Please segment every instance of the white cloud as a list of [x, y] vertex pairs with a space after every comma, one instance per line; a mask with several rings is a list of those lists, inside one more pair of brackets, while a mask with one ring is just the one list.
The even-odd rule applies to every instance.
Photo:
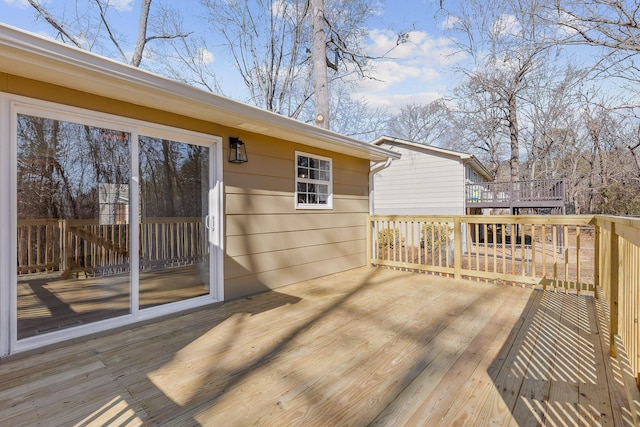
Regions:
[[385, 108], [392, 114], [398, 113], [400, 109], [408, 104], [427, 104], [436, 100], [442, 98], [443, 94], [438, 92], [428, 92], [419, 92], [407, 94], [394, 94], [390, 95], [372, 94], [365, 97], [369, 107], [376, 108], [376, 107]]
[[275, 0], [272, 5], [271, 10], [271, 15], [279, 19], [289, 19], [300, 18], [296, 15], [303, 13], [303, 9], [297, 7], [288, 0]]
[[586, 32], [588, 28], [580, 21], [572, 16], [565, 12], [560, 12], [558, 20], [559, 24], [558, 29], [558, 33], [563, 36], [568, 37], [572, 37], [580, 33], [578, 31]]
[[457, 50], [450, 39], [444, 38], [433, 38], [427, 33], [423, 31], [412, 31], [407, 33], [407, 41], [397, 45], [397, 35], [391, 31], [385, 30], [372, 30], [369, 34], [370, 42], [369, 48], [373, 56], [384, 56], [397, 62], [406, 62], [406, 61], [431, 65], [432, 67], [446, 65], [463, 58], [456, 55]]
[[410, 31], [406, 43], [397, 44], [397, 34], [391, 31], [381, 30], [370, 30], [369, 35], [369, 51], [372, 56], [385, 58], [371, 62], [369, 75], [373, 78], [358, 82], [356, 95], [365, 99], [370, 107], [387, 109], [390, 113], [396, 113], [408, 103], [425, 104], [441, 98], [450, 82], [444, 67], [464, 59], [465, 55], [459, 52], [448, 38], [434, 38], [426, 31]]
[[445, 30], [449, 30], [454, 28], [457, 24], [461, 22], [460, 18], [456, 17], [452, 15], [448, 15], [443, 21], [440, 25], [441, 29]]
[[18, 7], [23, 8], [29, 7], [29, 4], [27, 0], [3, 0], [4, 3], [9, 5]]
[[284, 16], [288, 6], [286, 0], [276, 0], [272, 5], [271, 12], [272, 16], [279, 18], [281, 18]]
[[118, 11], [123, 12], [127, 12], [132, 10], [133, 6], [133, 0], [110, 0], [109, 2], [109, 6]]
[[464, 59], [465, 55], [459, 52], [448, 38], [433, 38], [425, 31], [415, 31], [409, 32], [407, 42], [397, 45], [397, 34], [390, 31], [380, 30], [371, 30], [369, 34], [369, 51], [372, 56], [386, 56], [383, 59], [371, 62], [372, 69], [369, 74], [373, 78], [360, 83], [358, 87], [358, 95], [364, 97], [371, 106], [378, 107], [386, 107], [394, 111], [409, 102], [420, 103], [427, 103], [442, 96], [440, 90], [444, 90], [449, 83], [444, 67]]
[[198, 50], [198, 54], [200, 62], [204, 65], [207, 65], [213, 63], [215, 59], [215, 57], [213, 53], [209, 51], [205, 48], [199, 48]]
[[498, 18], [492, 25], [492, 31], [494, 35], [498, 37], [511, 36], [517, 36], [521, 33], [522, 29], [521, 25], [515, 16], [510, 14], [501, 14]]

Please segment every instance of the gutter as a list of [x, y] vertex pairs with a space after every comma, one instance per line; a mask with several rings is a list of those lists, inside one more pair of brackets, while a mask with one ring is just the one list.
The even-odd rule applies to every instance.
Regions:
[[390, 166], [393, 160], [393, 157], [388, 157], [385, 163], [381, 162], [373, 164], [370, 169], [369, 178], [369, 214], [372, 215], [374, 214], [374, 175]]
[[337, 133], [205, 91], [96, 54], [0, 23], [0, 72], [38, 81], [161, 111], [184, 116], [258, 135], [263, 135], [369, 160], [379, 162], [393, 155], [389, 150]]

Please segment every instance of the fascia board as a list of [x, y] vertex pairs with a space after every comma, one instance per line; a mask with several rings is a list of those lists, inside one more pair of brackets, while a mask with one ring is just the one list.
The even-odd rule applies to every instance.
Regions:
[[493, 181], [493, 178], [490, 173], [486, 168], [474, 155], [466, 153], [449, 150], [417, 143], [399, 138], [384, 136], [382, 136], [371, 143], [377, 146], [384, 143], [393, 144], [404, 146], [410, 149], [417, 150], [424, 152], [431, 152], [459, 159], [464, 163], [469, 164], [479, 173], [489, 181]]
[[0, 23], [0, 71], [19, 76], [143, 106], [199, 119], [229, 127], [288, 140], [315, 147], [375, 161], [382, 161], [390, 157], [399, 158], [397, 153], [358, 140], [223, 97], [104, 57], [5, 25]]

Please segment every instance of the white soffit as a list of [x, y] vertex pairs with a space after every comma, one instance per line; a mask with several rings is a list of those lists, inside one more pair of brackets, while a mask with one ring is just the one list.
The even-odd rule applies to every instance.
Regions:
[[242, 130], [253, 132], [374, 161], [380, 161], [389, 158], [399, 158], [398, 154], [386, 149], [229, 99], [211, 93], [116, 61], [5, 25], [0, 23], [0, 71], [117, 100], [186, 116]]
[[494, 179], [488, 170], [474, 155], [427, 145], [414, 142], [398, 138], [386, 136], [382, 136], [372, 142], [372, 144], [378, 146], [384, 143], [403, 146], [409, 149], [425, 152], [430, 152], [437, 153], [459, 159], [466, 163], [470, 163], [474, 168], [478, 172], [488, 180], [493, 181]]

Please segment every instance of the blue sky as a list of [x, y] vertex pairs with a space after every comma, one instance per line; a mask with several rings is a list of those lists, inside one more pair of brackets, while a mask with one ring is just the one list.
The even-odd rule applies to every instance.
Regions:
[[[442, 16], [437, 15], [439, 0], [387, 0], [381, 3], [382, 8], [379, 15], [370, 21], [368, 30], [369, 34], [368, 47], [372, 56], [381, 55], [395, 45], [398, 31], [409, 31], [409, 42], [401, 45], [393, 50], [385, 59], [377, 61], [373, 70], [374, 79], [363, 82], [355, 92], [365, 98], [371, 107], [386, 107], [392, 112], [396, 112], [401, 106], [411, 102], [416, 103], [427, 103], [441, 96], [456, 83], [450, 80], [453, 73], [447, 73], [446, 67], [463, 58], [459, 55], [454, 55], [455, 51], [450, 41], [442, 33]], [[36, 22], [34, 10], [27, 4], [26, 0], [0, 0], [0, 22], [30, 31], [49, 36], [53, 34], [50, 26], [44, 22]], [[136, 28], [138, 16], [139, 0], [111, 0], [111, 5], [116, 7], [121, 21], [119, 28]], [[193, 16], [197, 15], [198, 0], [183, 0], [180, 6], [186, 25], [200, 25]], [[69, 14], [74, 13], [75, 1], [42, 0], [43, 3]], [[233, 70], [224, 57], [212, 52], [211, 59], [216, 62], [216, 70]], [[223, 84], [236, 81], [233, 75], [220, 75]]]

